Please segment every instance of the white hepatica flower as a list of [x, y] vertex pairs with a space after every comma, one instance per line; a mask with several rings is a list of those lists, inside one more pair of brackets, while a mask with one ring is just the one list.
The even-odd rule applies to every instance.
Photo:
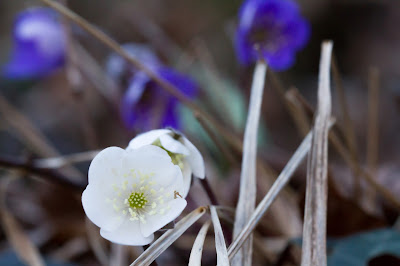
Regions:
[[130, 141], [127, 151], [137, 149], [145, 145], [151, 144], [162, 148], [168, 152], [172, 159], [172, 162], [180, 167], [183, 173], [184, 187], [183, 197], [186, 197], [190, 188], [192, 174], [196, 177], [203, 179], [205, 176], [204, 161], [202, 156], [198, 150], [186, 137], [168, 129], [160, 129], [154, 130], [139, 135]]
[[82, 195], [82, 203], [86, 214], [91, 221], [99, 227], [101, 236], [115, 243], [126, 245], [145, 245], [151, 242], [154, 237], [153, 233], [178, 217], [186, 206], [186, 200], [181, 197], [183, 190], [183, 180], [180, 168], [172, 163], [169, 155], [162, 149], [152, 145], [148, 145], [136, 150], [126, 150], [116, 147], [109, 147], [100, 152], [91, 163], [88, 175], [88, 185]]

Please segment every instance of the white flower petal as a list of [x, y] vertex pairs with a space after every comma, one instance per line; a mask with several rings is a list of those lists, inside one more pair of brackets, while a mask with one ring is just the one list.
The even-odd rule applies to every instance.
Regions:
[[107, 186], [120, 181], [122, 177], [121, 171], [122, 163], [121, 165], [122, 159], [126, 154], [125, 150], [118, 147], [110, 147], [103, 150], [95, 156], [90, 165], [88, 173], [88, 180], [89, 184], [93, 183], [102, 184], [103, 186]]
[[149, 145], [151, 144], [161, 136], [167, 134], [171, 133], [171, 130], [165, 129], [157, 129], [159, 130], [154, 130], [141, 134], [137, 135], [136, 137], [131, 140], [127, 148], [128, 149], [136, 149], [141, 147], [145, 145]]
[[140, 246], [146, 245], [152, 242], [154, 238], [154, 234], [149, 234], [145, 237], [142, 233], [140, 229], [140, 225], [139, 221], [132, 221], [126, 220], [122, 225], [112, 232], [105, 230], [101, 227], [100, 233], [102, 237], [114, 243], [123, 245]]
[[148, 145], [132, 151], [127, 151], [127, 156], [123, 160], [123, 166], [128, 172], [132, 169], [140, 172], [144, 174], [152, 174], [152, 180], [156, 182], [160, 186], [168, 186], [175, 182], [182, 182], [183, 178], [179, 167], [173, 164], [170, 157], [165, 150], [153, 145]]
[[184, 182], [182, 174], [182, 172], [179, 166], [173, 164], [173, 168], [161, 169], [159, 169], [153, 177], [153, 181], [154, 181], [160, 186], [164, 187], [165, 190], [175, 190], [181, 193], [183, 193], [184, 189]]
[[161, 144], [165, 149], [173, 153], [188, 155], [190, 154], [189, 150], [180, 142], [168, 134], [166, 134], [159, 137]]
[[190, 166], [188, 162], [185, 159], [184, 163], [184, 167], [182, 171], [183, 179], [183, 193], [181, 194], [183, 198], [187, 198], [186, 197], [190, 189], [192, 176], [192, 171]]
[[141, 231], [144, 236], [149, 236], [158, 230], [178, 217], [186, 206], [187, 204], [186, 200], [182, 198], [176, 198], [178, 199], [171, 200], [169, 203], [171, 207], [169, 211], [162, 214], [157, 214], [149, 216], [147, 216], [146, 223], [141, 223], [140, 226]]
[[186, 157], [187, 160], [190, 165], [194, 175], [195, 176], [202, 179], [205, 177], [205, 172], [204, 161], [202, 156], [198, 149], [189, 141], [186, 137], [182, 136], [183, 142], [184, 145], [189, 149], [190, 153], [190, 155]]
[[93, 223], [99, 227], [106, 229], [104, 230], [112, 231], [122, 224], [123, 220], [114, 210], [112, 204], [106, 202], [107, 196], [107, 191], [98, 187], [94, 185], [88, 185], [84, 191], [82, 195], [82, 204], [85, 212], [87, 216]]

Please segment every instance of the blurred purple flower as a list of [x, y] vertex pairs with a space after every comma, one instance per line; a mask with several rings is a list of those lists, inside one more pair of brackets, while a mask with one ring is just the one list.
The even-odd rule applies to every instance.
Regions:
[[245, 0], [239, 12], [239, 24], [236, 37], [236, 51], [240, 62], [245, 65], [248, 65], [255, 61], [262, 59], [266, 61], [272, 70], [284, 70], [292, 66], [295, 60], [295, 53], [304, 47], [308, 41], [310, 36], [310, 25], [301, 15], [297, 4], [289, 0]]
[[[149, 130], [154, 128], [165, 127], [180, 128], [179, 113], [179, 102], [162, 88], [148, 77], [145, 73], [134, 68], [118, 55], [112, 54], [107, 61], [106, 68], [109, 75], [122, 85], [121, 86], [127, 88], [123, 96], [121, 106], [121, 116], [125, 125], [129, 128], [139, 127], [142, 130]], [[191, 98], [196, 97], [198, 86], [191, 78], [163, 65], [155, 54], [146, 45], [132, 44], [127, 44], [122, 46], [132, 56], [156, 73], [161, 77], [177, 87], [182, 93]]]
[[50, 9], [46, 8], [32, 8], [19, 13], [14, 23], [13, 34], [13, 40], [14, 44], [13, 51], [10, 61], [6, 65], [3, 70], [3, 75], [8, 78], [13, 79], [20, 79], [39, 78], [47, 75], [63, 65], [65, 60], [66, 40], [61, 24], [56, 17], [56, 13]]

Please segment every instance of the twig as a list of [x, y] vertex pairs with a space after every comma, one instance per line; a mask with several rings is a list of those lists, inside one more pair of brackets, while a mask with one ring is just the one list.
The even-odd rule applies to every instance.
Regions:
[[[243, 151], [242, 166], [240, 178], [240, 189], [238, 203], [237, 203], [234, 227], [234, 237], [236, 237], [248, 221], [255, 208], [256, 196], [256, 169], [257, 161], [256, 157], [257, 149], [257, 145], [258, 127], [266, 72], [267, 70], [267, 66], [265, 62], [257, 62], [254, 72], [253, 80], [249, 105], [249, 110], [245, 129], [243, 145]], [[252, 237], [250, 237], [233, 259], [232, 265], [252, 265]]]
[[7, 168], [5, 169], [24, 171], [42, 178], [48, 181], [62, 186], [66, 186], [79, 192], [81, 192], [86, 187], [87, 183], [81, 183], [74, 181], [70, 178], [63, 175], [51, 169], [39, 168], [23, 160], [12, 158], [8, 158], [0, 155], [0, 168]]
[[368, 169], [374, 174], [377, 168], [378, 158], [379, 132], [378, 134], [379, 126], [378, 120], [379, 96], [379, 82], [380, 84], [379, 69], [372, 67], [369, 69], [368, 90], [368, 120], [367, 143], [367, 165]]
[[307, 176], [307, 182], [303, 233], [302, 256], [302, 261], [301, 265], [306, 266], [316, 265], [323, 266], [327, 264], [326, 249], [326, 232], [327, 210], [327, 181], [328, 159], [328, 141], [329, 121], [331, 114], [330, 70], [332, 49], [333, 43], [330, 41], [322, 43], [322, 47], [320, 65], [318, 93], [318, 104], [313, 131], [312, 145], [308, 159]]

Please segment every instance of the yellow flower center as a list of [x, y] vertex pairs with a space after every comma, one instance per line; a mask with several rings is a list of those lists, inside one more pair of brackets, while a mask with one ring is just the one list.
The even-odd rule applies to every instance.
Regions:
[[129, 197], [128, 199], [128, 203], [131, 208], [136, 209], [143, 209], [148, 201], [144, 195], [144, 193], [132, 192]]
[[139, 221], [144, 224], [147, 222], [147, 218], [157, 214], [162, 215], [171, 209], [170, 200], [175, 199], [181, 195], [176, 191], [165, 191], [163, 187], [157, 184], [153, 179], [154, 173], [143, 173], [134, 169], [130, 169], [129, 172], [121, 173], [114, 168], [113, 173], [115, 176], [122, 175], [124, 179], [121, 183], [116, 183], [112, 185], [114, 191], [113, 196], [105, 198], [107, 203], [111, 204], [117, 215], [117, 219], [121, 219], [125, 217], [131, 221]]

